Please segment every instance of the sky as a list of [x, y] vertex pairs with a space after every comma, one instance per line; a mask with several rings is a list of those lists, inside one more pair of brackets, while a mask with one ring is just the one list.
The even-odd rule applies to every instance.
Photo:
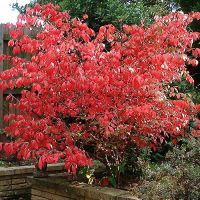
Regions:
[[17, 19], [18, 13], [19, 15], [18, 11], [12, 9], [12, 7], [10, 5], [16, 2], [20, 3], [18, 4], [20, 5], [24, 5], [30, 2], [30, 0], [0, 0], [0, 23], [15, 23]]

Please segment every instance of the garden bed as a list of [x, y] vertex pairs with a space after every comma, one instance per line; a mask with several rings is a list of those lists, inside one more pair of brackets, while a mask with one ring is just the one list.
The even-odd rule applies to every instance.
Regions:
[[[27, 176], [32, 176], [35, 168], [35, 166], [31, 165], [33, 166], [26, 166], [6, 167], [0, 167], [0, 198], [1, 200], [8, 199], [12, 199], [12, 200], [21, 198], [26, 200], [30, 199], [30, 184], [27, 180]], [[63, 172], [63, 166], [65, 166], [61, 163], [57, 164], [54, 164], [50, 165], [49, 164], [47, 170], [49, 174], [54, 174]]]

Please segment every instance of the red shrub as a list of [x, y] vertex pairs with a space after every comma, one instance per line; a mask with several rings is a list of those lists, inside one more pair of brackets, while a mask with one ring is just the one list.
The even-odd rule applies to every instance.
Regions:
[[[159, 141], [163, 141], [165, 136], [169, 135], [174, 139], [185, 136], [185, 131], [189, 121], [194, 119], [196, 109], [190, 98], [182, 97], [178, 100], [172, 100], [167, 95], [170, 88], [169, 84], [174, 81], [180, 81], [183, 76], [193, 85], [193, 80], [185, 69], [185, 62], [196, 65], [196, 61], [188, 58], [185, 52], [190, 51], [198, 55], [192, 47], [193, 40], [199, 38], [199, 33], [187, 32], [186, 27], [194, 18], [200, 17], [199, 13], [188, 15], [179, 12], [160, 18], [156, 18], [155, 23], [149, 27], [124, 25], [124, 32], [118, 32], [112, 25], [102, 26], [97, 34], [84, 23], [78, 19], [70, 19], [68, 13], [60, 12], [51, 3], [40, 7], [37, 3], [33, 9], [28, 8], [25, 16], [20, 16], [16, 29], [9, 34], [13, 38], [8, 44], [13, 47], [13, 53], [25, 52], [31, 54], [30, 58], [24, 59], [14, 56], [1, 56], [2, 60], [12, 60], [12, 68], [0, 73], [0, 88], [4, 90], [8, 88], [23, 88], [21, 99], [13, 105], [22, 112], [21, 114], [4, 118], [13, 122], [5, 130], [15, 136], [16, 140], [9, 144], [4, 144], [4, 149], [7, 155], [16, 154], [19, 159], [26, 159], [33, 158], [38, 160], [37, 166], [41, 169], [48, 163], [54, 163], [61, 159], [65, 160], [66, 169], [75, 173], [77, 166], [91, 165], [91, 161], [83, 150], [76, 147], [89, 143], [94, 144], [97, 151], [96, 156], [108, 163], [113, 162], [119, 163], [123, 161], [124, 150], [127, 144], [133, 142], [140, 147], [153, 146]], [[21, 31], [24, 27], [38, 31], [36, 37], [32, 38]]]

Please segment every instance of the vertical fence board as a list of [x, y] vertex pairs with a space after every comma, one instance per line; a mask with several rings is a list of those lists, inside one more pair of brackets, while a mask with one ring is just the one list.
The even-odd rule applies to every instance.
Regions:
[[[20, 91], [21, 90], [17, 89], [13, 91], [0, 91], [0, 130], [9, 125], [9, 123], [4, 121], [3, 118], [3, 117], [5, 114], [16, 113], [18, 112], [13, 108], [11, 108], [10, 109], [9, 104], [6, 100], [6, 96], [10, 93], [11, 93], [18, 98], [20, 97]], [[5, 54], [12, 55], [12, 51], [9, 47], [8, 45], [9, 37], [9, 30], [4, 24], [0, 24], [0, 55], [3, 54]], [[0, 62], [0, 72], [2, 71], [10, 68], [11, 64], [9, 61], [2, 61], [4, 62]], [[24, 57], [27, 55], [21, 55]], [[0, 139], [1, 141], [1, 136]]]
[[[0, 91], [0, 130], [3, 126], [3, 91]], [[3, 25], [0, 25], [0, 54], [3, 54], [3, 42], [4, 44], [3, 39]], [[3, 62], [0, 62], [0, 72], [3, 71]]]
[[[20, 97], [21, 90], [20, 89], [16, 89], [12, 91], [8, 90], [3, 92], [4, 91], [0, 91], [0, 134], [2, 129], [8, 125], [8, 123], [3, 121], [3, 117], [5, 114], [14, 113], [19, 113], [19, 111], [9, 107], [9, 103], [7, 102], [6, 101], [6, 96], [10, 93], [12, 93], [15, 97], [19, 99]], [[5, 54], [12, 55], [12, 51], [10, 47], [8, 46], [8, 42], [10, 38], [9, 35], [9, 28], [4, 25], [5, 24], [0, 24], [0, 55], [3, 54]], [[2, 61], [4, 62], [0, 62], [0, 72], [4, 70], [8, 69], [11, 67], [11, 63], [8, 61]], [[30, 30], [26, 28], [23, 29], [24, 34], [28, 35], [31, 37], [35, 37], [36, 35], [37, 30]], [[17, 56], [29, 59], [30, 57], [30, 55], [25, 53], [22, 53]], [[14, 29], [14, 28], [15, 27], [11, 28]], [[0, 139], [1, 141], [1, 136]]]

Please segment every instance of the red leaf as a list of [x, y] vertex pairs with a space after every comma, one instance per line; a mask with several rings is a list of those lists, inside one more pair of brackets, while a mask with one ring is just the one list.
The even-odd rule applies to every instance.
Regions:
[[109, 181], [108, 177], [106, 177], [101, 180], [101, 185], [104, 186], [108, 186], [109, 185]]
[[195, 59], [191, 59], [193, 60], [188, 60], [188, 64], [193, 65], [191, 66], [196, 67], [198, 65], [198, 61]]
[[83, 17], [84, 20], [88, 19], [88, 15], [86, 14], [84, 14]]
[[156, 151], [157, 148], [155, 144], [153, 143], [152, 143], [149, 145], [152, 150], [155, 151]]
[[175, 146], [177, 143], [178, 142], [176, 138], [175, 137], [172, 141], [172, 142]]
[[132, 81], [132, 85], [135, 89], [139, 89], [142, 85], [144, 81], [140, 76], [135, 76], [137, 77], [134, 77]]

